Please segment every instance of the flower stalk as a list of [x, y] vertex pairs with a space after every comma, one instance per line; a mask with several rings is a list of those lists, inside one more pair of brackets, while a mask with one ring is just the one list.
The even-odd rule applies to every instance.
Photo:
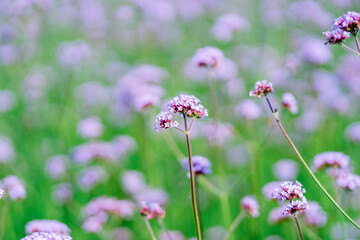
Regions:
[[347, 214], [331, 196], [323, 186], [311, 170], [310, 168], [305, 161], [292, 141], [284, 128], [281, 123], [278, 117], [278, 113], [274, 110], [266, 94], [264, 94], [265, 98], [266, 99], [270, 109], [280, 129], [287, 140], [298, 157], [303, 165], [322, 191], [333, 204], [344, 216], [347, 220], [351, 222], [354, 226], [360, 230], [360, 226]]
[[299, 221], [298, 220], [297, 216], [298, 215], [294, 214], [294, 217], [298, 231], [300, 239], [301, 240], [305, 239], [303, 237], [303, 236]]
[[146, 223], [147, 228], [151, 236], [152, 240], [157, 240], [150, 224], [149, 220], [146, 218], [144, 218]]
[[239, 225], [246, 215], [245, 211], [240, 211], [240, 213], [238, 215], [231, 224], [229, 229], [225, 236], [224, 236], [223, 240], [227, 240], [229, 239], [231, 235]]

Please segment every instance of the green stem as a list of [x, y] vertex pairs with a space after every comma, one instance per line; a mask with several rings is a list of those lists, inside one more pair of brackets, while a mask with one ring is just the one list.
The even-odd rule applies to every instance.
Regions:
[[303, 240], [303, 236], [299, 222], [297, 217], [294, 213], [294, 217], [298, 231], [300, 239]]
[[146, 225], [151, 236], [152, 240], [157, 240], [153, 231], [150, 224], [149, 220], [146, 218], [144, 218], [146, 223]]
[[270, 108], [277, 123], [283, 134], [300, 160], [303, 165], [322, 191], [327, 197], [334, 205], [347, 219], [349, 221], [357, 228], [360, 230], [360, 226], [351, 218], [348, 215], [338, 204], [331, 196], [323, 186], [311, 170], [310, 168], [304, 160], [294, 144], [288, 135], [281, 123], [277, 115], [277, 112], [274, 111], [270, 102], [266, 95], [265, 96], [265, 97]]
[[358, 52], [360, 55], [360, 46], [357, 36], [357, 34], [353, 34], [353, 35], [355, 39], [356, 47], [357, 45]]
[[340, 43], [338, 44], [346, 50], [350, 52], [356, 54], [354, 55], [360, 56], [360, 53], [358, 52], [357, 52], [351, 48], [343, 44], [344, 43]]
[[244, 211], [241, 211], [235, 219], [231, 224], [228, 231], [224, 237], [223, 240], [227, 240], [229, 239], [231, 235], [235, 230], [238, 226], [245, 216], [246, 215]]
[[187, 145], [188, 154], [189, 164], [190, 175], [191, 189], [191, 193], [193, 210], [195, 223], [196, 229], [197, 239], [200, 240], [202, 239], [200, 223], [198, 212], [196, 198], [195, 179], [193, 168], [192, 155], [190, 141], [187, 123], [186, 117], [183, 113], [184, 122], [185, 126], [185, 133]]

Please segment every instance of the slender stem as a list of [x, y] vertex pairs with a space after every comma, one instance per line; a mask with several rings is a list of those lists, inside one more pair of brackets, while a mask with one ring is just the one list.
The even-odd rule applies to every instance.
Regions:
[[298, 219], [296, 215], [294, 215], [294, 217], [296, 224], [299, 234], [300, 239], [303, 240], [303, 236], [300, 225]]
[[266, 95], [265, 97], [277, 123], [283, 134], [291, 146], [303, 165], [314, 180], [323, 192], [328, 198], [335, 206], [354, 226], [360, 230], [360, 226], [350, 217], [348, 215], [338, 204], [331, 196], [323, 186], [311, 170], [310, 168], [304, 160], [292, 141], [285, 130], [280, 121], [278, 117], [276, 112], [274, 112], [270, 102]]
[[238, 226], [245, 216], [246, 215], [244, 211], [241, 211], [235, 219], [231, 224], [228, 231], [224, 237], [223, 240], [227, 240], [229, 239], [231, 235], [235, 230]]
[[359, 41], [357, 37], [357, 34], [353, 34], [354, 38], [355, 38], [355, 42], [358, 50], [359, 55], [360, 53], [360, 46]]
[[357, 52], [351, 48], [347, 46], [342, 43], [340, 43], [338, 44], [346, 50], [350, 52], [356, 54], [354, 55], [360, 56], [360, 52]]
[[187, 133], [183, 130], [177, 127], [172, 127], [175, 129], [185, 134]]
[[200, 224], [200, 222], [198, 212], [196, 198], [195, 179], [193, 168], [192, 157], [190, 141], [188, 130], [187, 122], [186, 117], [187, 116], [183, 115], [184, 120], [185, 128], [186, 133], [185, 133], [187, 145], [188, 155], [189, 163], [190, 177], [191, 187], [191, 191], [193, 210], [195, 223], [196, 229], [197, 239], [200, 240], [202, 239]]
[[165, 233], [168, 235], [169, 239], [169, 240], [173, 240], [171, 235], [163, 222], [163, 220], [162, 219], [158, 219], [159, 224]]
[[192, 127], [193, 123], [195, 119], [194, 117], [193, 117], [190, 124], [188, 131], [190, 131]]
[[201, 205], [199, 204], [201, 204], [199, 191], [198, 182], [198, 176], [195, 175], [195, 189], [196, 197], [198, 198], [196, 198], [198, 206], [199, 211], [198, 212], [200, 223], [200, 227], [202, 233], [203, 231], [203, 226], [201, 210]]
[[146, 223], [146, 225], [150, 234], [152, 238], [152, 240], [157, 240], [153, 231], [150, 224], [149, 220], [146, 218], [144, 218]]

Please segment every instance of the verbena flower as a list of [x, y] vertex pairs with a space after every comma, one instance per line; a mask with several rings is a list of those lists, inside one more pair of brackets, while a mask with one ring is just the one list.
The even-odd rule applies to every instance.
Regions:
[[241, 208], [247, 212], [247, 213], [253, 217], [258, 217], [259, 215], [259, 206], [258, 202], [254, 198], [250, 196], [247, 196], [242, 199], [240, 205], [241, 203]]
[[351, 124], [346, 128], [346, 135], [348, 139], [355, 142], [360, 143], [360, 122], [355, 122]]
[[348, 190], [353, 191], [359, 188], [360, 186], [360, 176], [359, 176], [348, 171], [339, 171], [341, 172], [337, 174], [336, 178], [336, 182], [340, 187], [345, 189]]
[[305, 224], [311, 226], [321, 227], [324, 226], [327, 221], [327, 214], [323, 210], [319, 204], [319, 203], [311, 201], [308, 202], [309, 208], [312, 210], [307, 210], [303, 212], [304, 219], [303, 217], [303, 219]]
[[293, 94], [289, 93], [284, 93], [282, 97], [282, 105], [285, 109], [289, 110], [292, 114], [294, 114], [298, 113], [298, 107], [296, 99]]
[[164, 218], [166, 214], [164, 209], [158, 203], [154, 202], [143, 202], [141, 203], [142, 207], [140, 211], [141, 215], [147, 218], [148, 219], [160, 219]]
[[279, 161], [273, 166], [273, 172], [276, 177], [280, 180], [282, 180], [286, 181], [296, 179], [297, 176], [299, 171], [299, 167], [298, 163], [293, 160], [288, 159], [284, 159]]
[[56, 220], [51, 220], [44, 219], [40, 220], [33, 220], [27, 223], [25, 227], [26, 234], [30, 234], [36, 232], [56, 233], [57, 234], [69, 234], [70, 230], [67, 225]]
[[53, 199], [57, 204], [62, 205], [68, 202], [73, 199], [74, 194], [72, 185], [69, 183], [60, 183], [56, 185], [55, 184], [52, 194]]
[[282, 203], [287, 200], [290, 201], [294, 200], [296, 198], [305, 200], [304, 194], [306, 191], [303, 187], [301, 183], [297, 181], [294, 183], [290, 181], [286, 181], [283, 183], [277, 188], [275, 190], [273, 193], [273, 197], [274, 199], [278, 199], [280, 203]]
[[11, 175], [4, 178], [2, 183], [6, 190], [9, 197], [13, 200], [21, 200], [25, 198], [26, 196], [26, 191], [23, 182], [18, 178], [15, 176]]
[[332, 26], [334, 29], [338, 29], [349, 32], [353, 34], [356, 34], [358, 31], [360, 27], [360, 13], [354, 12], [353, 11], [351, 12], [349, 11], [348, 13], [344, 14], [338, 18], [333, 21]]
[[350, 37], [350, 33], [342, 30], [340, 29], [336, 29], [336, 30], [324, 32], [323, 33], [327, 38], [327, 42], [324, 44], [335, 44], [342, 43], [342, 42]]
[[200, 100], [195, 97], [191, 95], [180, 94], [180, 95], [175, 97], [168, 103], [167, 108], [168, 111], [174, 113], [179, 113], [183, 114], [188, 117], [193, 117], [201, 119], [203, 119], [208, 116], [208, 110], [203, 107], [204, 106], [200, 104]]
[[278, 207], [273, 209], [272, 209], [269, 214], [268, 217], [269, 222], [274, 223], [278, 223], [282, 221], [290, 218], [290, 216], [288, 215], [284, 215], [283, 213], [284, 211], [282, 207]]
[[300, 213], [305, 210], [309, 208], [309, 207], [305, 199], [301, 200], [299, 200], [291, 201], [285, 208], [283, 215], [292, 215]]
[[172, 127], [176, 127], [180, 124], [176, 121], [173, 121], [172, 119], [172, 115], [170, 115], [170, 113], [166, 111], [162, 111], [164, 112], [160, 112], [156, 117], [156, 124], [154, 125], [154, 129], [158, 132], [163, 129], [167, 129]]
[[99, 137], [103, 132], [103, 125], [98, 117], [92, 116], [94, 117], [89, 117], [81, 120], [78, 124], [77, 129], [77, 131], [83, 138], [88, 139], [93, 139]]
[[282, 181], [274, 181], [267, 183], [262, 189], [262, 194], [269, 200], [274, 200], [273, 195], [274, 191], [279, 188], [279, 186], [284, 182]]
[[65, 176], [68, 168], [68, 163], [69, 161], [67, 157], [63, 155], [54, 155], [49, 158], [46, 163], [45, 170], [50, 177], [54, 179], [60, 179], [60, 178]]
[[72, 237], [71, 237], [67, 235], [62, 235], [54, 233], [36, 232], [32, 234], [21, 239], [22, 240], [72, 240]]
[[268, 80], [265, 80], [261, 81], [257, 81], [254, 87], [254, 90], [253, 90], [249, 92], [249, 96], [253, 96], [257, 97], [261, 98], [259, 97], [265, 96], [269, 93], [275, 92], [272, 86], [272, 83], [267, 81]]
[[[207, 175], [212, 173], [211, 166], [211, 162], [206, 158], [202, 156], [193, 156], [192, 159], [194, 175]], [[185, 169], [188, 173], [188, 177], [190, 177], [190, 169], [189, 160], [190, 159], [186, 158], [182, 161], [182, 163]]]
[[313, 160], [313, 168], [317, 170], [319, 170], [325, 167], [326, 167], [347, 168], [349, 165], [350, 157], [341, 152], [334, 152], [328, 151], [330, 152], [324, 152], [316, 155]]
[[216, 68], [219, 64], [224, 58], [223, 52], [219, 49], [215, 47], [209, 46], [206, 47], [198, 49], [192, 58], [192, 63], [196, 66], [201, 67]]

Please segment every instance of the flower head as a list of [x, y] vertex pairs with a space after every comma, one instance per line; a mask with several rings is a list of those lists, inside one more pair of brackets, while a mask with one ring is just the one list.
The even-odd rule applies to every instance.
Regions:
[[[194, 175], [207, 175], [212, 173], [211, 167], [211, 163], [207, 158], [200, 156], [193, 156], [192, 159]], [[184, 167], [188, 173], [188, 177], [190, 177], [190, 174], [189, 169], [190, 171], [189, 159], [187, 158], [185, 158], [182, 163]]]
[[6, 189], [8, 196], [13, 200], [21, 200], [25, 198], [26, 196], [26, 191], [23, 183], [20, 179], [15, 176], [11, 175], [5, 177], [2, 184]]
[[254, 198], [250, 196], [245, 196], [241, 201], [241, 205], [242, 209], [243, 209], [249, 214], [253, 217], [258, 217], [259, 215], [259, 206], [257, 202]]
[[350, 157], [341, 152], [332, 152], [328, 151], [330, 152], [324, 152], [316, 155], [313, 160], [313, 167], [314, 169], [319, 170], [325, 167], [340, 168], [347, 168], [349, 165]]
[[223, 52], [217, 48], [212, 46], [208, 46], [203, 48], [198, 49], [192, 58], [192, 63], [196, 66], [201, 67], [216, 68], [219, 64], [224, 58]]
[[275, 92], [272, 86], [272, 83], [267, 81], [268, 80], [264, 80], [262, 81], [257, 81], [254, 87], [254, 90], [253, 90], [249, 92], [249, 96], [254, 96], [259, 98], [263, 96], [266, 96], [268, 93]]
[[142, 202], [142, 207], [140, 211], [141, 215], [147, 218], [148, 219], [159, 219], [164, 218], [166, 214], [164, 209], [158, 203], [154, 202], [148, 203], [150, 202]]
[[305, 200], [304, 194], [306, 191], [303, 187], [301, 183], [297, 181], [296, 180], [294, 184], [292, 181], [286, 181], [277, 188], [275, 190], [273, 193], [273, 197], [274, 199], [278, 199], [280, 203], [282, 203], [287, 200], [292, 201], [296, 198], [300, 199]]
[[360, 27], [360, 13], [355, 12], [351, 12], [349, 11], [348, 13], [344, 14], [338, 18], [333, 21], [332, 26], [334, 29], [338, 29], [349, 32], [353, 34], [356, 34], [358, 31]]
[[67, 235], [62, 235], [54, 233], [36, 232], [32, 234], [21, 239], [22, 240], [72, 240], [72, 237], [71, 237]]
[[289, 110], [292, 114], [294, 114], [298, 113], [298, 108], [296, 99], [293, 94], [289, 93], [284, 93], [282, 97], [282, 105], [285, 109]]
[[26, 234], [30, 234], [36, 232], [56, 233], [57, 234], [69, 234], [70, 230], [67, 225], [58, 221], [54, 220], [48, 220], [45, 219], [41, 220], [33, 220], [27, 223], [25, 227]]
[[154, 129], [158, 132], [162, 129], [168, 129], [166, 128], [176, 127], [179, 125], [177, 121], [173, 121], [172, 119], [172, 115], [169, 114], [169, 112], [163, 111], [158, 114], [156, 118], [156, 123], [158, 123], [154, 125]]
[[327, 42], [324, 44], [335, 44], [342, 43], [342, 42], [350, 37], [350, 33], [342, 30], [340, 29], [336, 29], [336, 30], [324, 32], [323, 33], [327, 38]]
[[304, 198], [303, 200], [299, 200], [291, 201], [285, 208], [283, 215], [293, 215], [299, 213], [300, 213], [305, 210], [309, 208], [309, 206]]
[[200, 100], [195, 97], [191, 95], [187, 95], [181, 94], [180, 95], [173, 98], [168, 104], [167, 108], [169, 112], [175, 113], [179, 113], [183, 114], [188, 117], [193, 117], [197, 118], [202, 119], [208, 116], [208, 110], [203, 107], [204, 106], [200, 104]]

